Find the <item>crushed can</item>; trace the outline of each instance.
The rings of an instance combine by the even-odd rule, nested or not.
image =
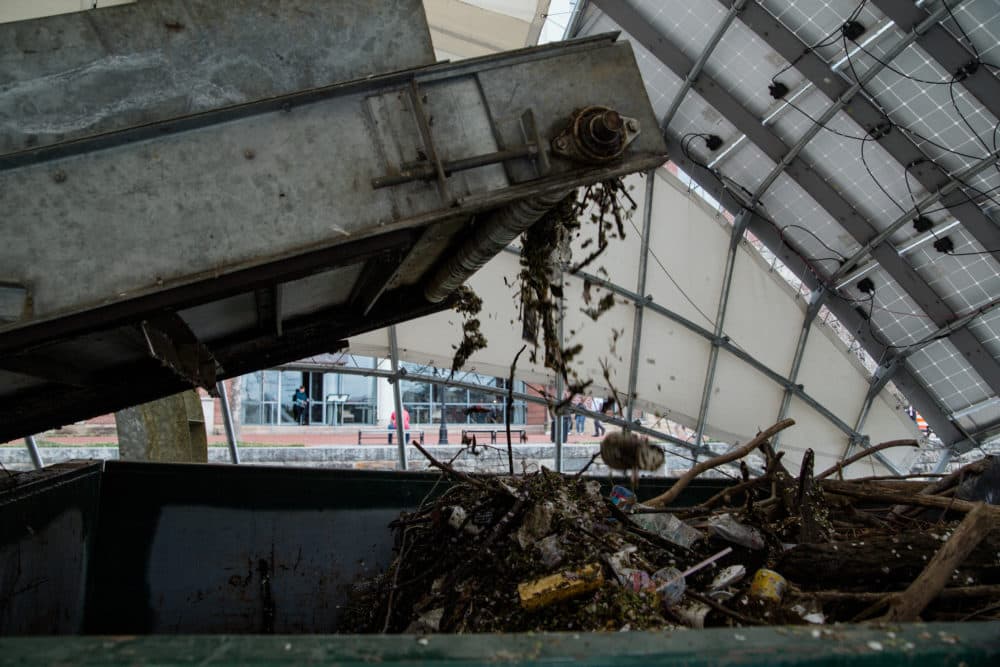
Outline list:
[[[610,495],[610,499],[613,504],[624,512],[630,511],[635,505],[637,501],[636,495],[629,489],[620,485],[615,485],[612,490]]]
[[[787,580],[780,574],[772,570],[762,568],[757,571],[752,578],[749,592],[749,596],[759,599],[772,602],[780,602],[787,587]]]

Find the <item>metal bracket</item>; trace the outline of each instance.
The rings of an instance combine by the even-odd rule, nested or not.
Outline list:
[[[521,115],[521,127],[525,140],[523,144],[489,153],[453,160],[444,161],[438,160],[430,139],[428,126],[424,143],[429,160],[402,163],[398,172],[385,175],[371,179],[373,190],[420,180],[429,180],[446,178],[456,172],[472,169],[522,158],[530,158],[535,161],[539,175],[543,177],[550,173],[551,166],[536,124],[533,111],[529,108]],[[421,108],[417,118],[423,113]]]
[[[195,386],[201,387],[215,395],[218,365],[212,353],[197,338],[181,317],[174,313],[168,313],[141,322],[140,329],[145,339],[150,355],[179,377]]]

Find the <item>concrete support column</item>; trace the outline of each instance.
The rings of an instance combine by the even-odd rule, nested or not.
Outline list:
[[[182,393],[122,410],[115,414],[119,445],[119,456],[121,460],[167,462],[207,462],[207,437],[200,398],[195,390],[189,390]]]

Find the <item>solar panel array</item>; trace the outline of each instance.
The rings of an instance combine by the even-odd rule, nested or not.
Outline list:
[[[709,54],[701,74],[722,88],[788,147],[807,139],[798,156],[878,233],[902,221],[887,237],[892,252],[863,258],[858,265],[867,269],[838,280],[832,296],[865,313],[870,334],[882,345],[886,357],[904,352],[906,367],[932,399],[938,416],[958,428],[967,447],[998,436],[1000,423],[1000,247],[984,247],[979,239],[996,234],[1000,212],[1000,168],[997,164],[1000,99],[982,99],[1000,70],[1000,7],[995,0],[954,0],[914,3],[913,8],[885,0],[852,2],[815,0],[750,0],[745,5],[764,10],[801,43],[802,53],[823,59],[825,74],[848,87],[860,79],[864,85],[842,105],[819,89],[823,84],[781,54],[775,39],[743,21],[747,7],[739,10],[716,44],[712,38],[724,24],[734,0],[593,0],[580,35],[619,30],[632,39],[653,107],[663,118],[682,90],[685,73],[648,50],[612,17],[623,4],[692,63]],[[664,129],[688,148],[691,157],[716,170],[731,189],[753,194],[777,165],[775,158],[739,130],[731,109],[715,108],[695,89],[687,91]],[[784,240],[809,261],[823,280],[833,275],[867,241],[814,198],[790,171],[784,171],[760,195],[756,209],[779,226]],[[871,131],[854,120],[858,112],[851,104],[859,99],[878,110],[895,143],[923,157],[903,165]],[[977,65],[977,87],[941,62],[955,62],[956,54]],[[851,40],[841,30],[847,21],[857,21],[865,31]],[[954,191],[946,198],[919,205],[942,184]],[[919,20],[920,34],[896,23],[901,13]],[[710,152],[700,135],[716,135],[724,141],[719,150]],[[876,290],[870,295],[855,288],[858,277],[871,278]],[[787,86],[788,94],[777,100],[768,89],[775,80]],[[987,220],[977,233],[965,224],[975,215]],[[911,224],[919,215],[931,222],[930,232]],[[883,261],[897,255],[903,263],[888,267]],[[937,249],[946,236],[952,249]],[[942,330],[958,320],[964,326]]]

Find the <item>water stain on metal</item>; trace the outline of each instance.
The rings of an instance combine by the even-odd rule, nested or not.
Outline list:
[[[260,575],[261,598],[262,604],[261,634],[274,634],[275,610],[275,604],[271,588],[271,574],[272,568],[266,559],[260,559],[258,563],[258,572]]]

